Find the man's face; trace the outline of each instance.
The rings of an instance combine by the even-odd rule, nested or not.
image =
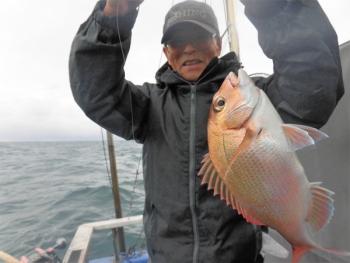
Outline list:
[[[174,31],[169,40],[169,44],[172,41],[182,41],[186,44],[182,52],[178,53],[172,53],[164,46],[163,51],[168,61],[172,68],[180,74],[182,78],[190,82],[196,82],[201,74],[209,63],[213,58],[219,56],[221,52],[221,38],[210,38],[210,33],[201,27],[191,23],[183,23],[178,26]],[[208,41],[210,41],[207,48],[203,50],[198,49],[191,44],[185,42],[189,42],[202,37],[207,37]]]

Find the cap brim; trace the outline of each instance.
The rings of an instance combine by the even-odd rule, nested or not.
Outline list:
[[[161,40],[161,44],[164,44],[168,39],[168,37],[172,34],[170,34],[174,26],[178,25],[182,23],[186,23],[187,22],[195,24],[201,27],[210,33],[213,34],[217,33],[217,31],[212,27],[208,25],[201,22],[196,21],[192,20],[182,20],[181,22],[177,23],[170,27],[165,31]]]

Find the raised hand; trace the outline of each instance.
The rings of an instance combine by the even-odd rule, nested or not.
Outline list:
[[[144,0],[107,0],[106,6],[105,7],[103,11],[106,15],[111,16],[122,16],[126,15],[137,8]]]

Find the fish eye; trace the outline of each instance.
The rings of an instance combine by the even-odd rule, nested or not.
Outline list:
[[[215,101],[214,105],[214,109],[217,111],[222,111],[225,107],[225,99],[222,97],[218,97]]]

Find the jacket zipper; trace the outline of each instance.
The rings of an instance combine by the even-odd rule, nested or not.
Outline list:
[[[196,128],[195,124],[196,120],[195,113],[196,115],[196,93],[197,85],[194,85],[181,78],[181,77],[174,73],[175,77],[189,84],[191,89],[191,94],[190,117],[190,130],[189,153],[189,197],[190,207],[192,218],[194,240],[193,259],[192,263],[198,263],[199,253],[199,234],[197,217],[196,208],[195,195],[196,191],[195,186],[196,171],[195,166],[196,168],[195,157],[195,143],[196,135],[195,137]],[[214,69],[212,69],[199,80],[198,79],[197,84],[207,75]]]
[[[196,135],[195,137],[196,128],[195,124],[196,120],[195,113],[196,115],[196,85],[191,85],[191,95],[190,118],[190,134],[189,153],[190,153],[189,160],[189,196],[190,206],[192,217],[194,240],[193,259],[193,263],[198,263],[199,243],[199,238],[197,218],[196,209],[195,192],[196,194],[195,187],[196,166],[195,163],[195,143]]]

